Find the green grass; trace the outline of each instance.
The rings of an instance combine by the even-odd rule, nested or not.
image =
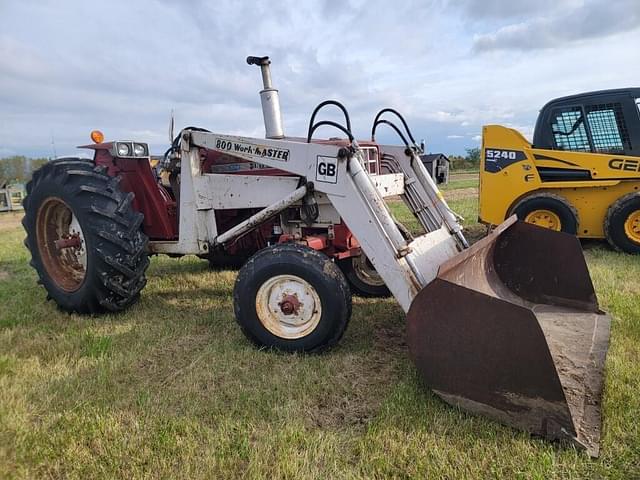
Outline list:
[[[462,223],[464,227],[476,230],[482,227],[477,223],[478,215],[478,206],[477,193],[478,179],[474,178],[469,179],[465,178],[460,180],[451,180],[449,184],[444,186],[442,190],[450,208],[464,219]],[[387,202],[395,218],[406,226],[414,233],[421,233],[422,229],[419,223],[401,200]],[[455,190],[464,190],[458,192]]]
[[[478,178],[470,178],[456,179],[455,177],[449,181],[449,183],[440,186],[442,191],[449,191],[453,190],[462,189],[478,188],[479,180]]]
[[[0,229],[0,478],[453,478],[639,478],[640,470],[640,259],[615,253],[598,243],[588,244],[586,255],[602,307],[614,315],[603,406],[602,456],[597,461],[576,450],[555,445],[448,406],[421,385],[410,362],[404,340],[404,315],[392,299],[355,299],[351,324],[339,346],[323,355],[286,355],[252,348],[233,320],[231,294],[236,272],[211,272],[201,260],[154,258],[148,273],[149,282],[139,303],[125,313],[91,318],[59,312],[45,295],[28,263],[29,256],[22,244],[23,233],[18,226]],[[451,200],[451,207],[466,216],[466,227],[472,229],[477,215],[475,197]],[[396,202],[391,207],[402,222],[412,219]]]

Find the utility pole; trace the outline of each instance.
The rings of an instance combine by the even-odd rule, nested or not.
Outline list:
[[[51,142],[53,153],[53,159],[57,158],[57,154],[55,145],[55,141],[54,136],[52,131],[51,133]]]

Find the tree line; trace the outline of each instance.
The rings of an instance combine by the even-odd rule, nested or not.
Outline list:
[[[476,147],[477,148],[467,148],[466,150],[467,154],[465,156],[457,155],[448,156],[450,164],[450,169],[455,170],[475,170],[479,168],[480,160],[480,148]]]
[[[33,171],[39,168],[50,160],[47,158],[33,158],[22,156],[13,156],[1,159],[0,160],[0,189],[3,184],[20,183],[24,183],[30,179]]]

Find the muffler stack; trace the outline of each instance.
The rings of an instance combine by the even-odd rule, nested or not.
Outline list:
[[[579,242],[574,236],[547,230],[510,218],[487,237],[442,265],[436,278],[415,297],[408,314],[408,341],[412,358],[426,383],[442,398],[449,403],[552,440],[567,440],[584,449],[592,456],[598,456],[601,423],[600,408],[603,384],[603,371],[609,338],[610,318],[599,310],[597,300]]]

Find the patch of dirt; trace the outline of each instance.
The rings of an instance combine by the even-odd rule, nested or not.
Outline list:
[[[310,427],[335,430],[339,431],[346,428],[365,428],[378,413],[384,400],[392,389],[398,376],[397,361],[386,356],[371,355],[363,358],[351,358],[349,363],[340,373],[336,372],[330,387],[323,395],[316,396],[309,400],[305,409],[307,413],[306,421]]]
[[[139,381],[148,385],[160,385],[165,389],[175,382],[179,383],[180,377],[194,368],[203,358],[203,352],[212,339],[203,331],[199,335],[187,334],[178,336],[170,342],[161,343],[142,357],[132,370]]]
[[[21,221],[23,216],[23,212],[0,212],[0,232],[5,231],[11,230],[21,226]]]
[[[451,173],[449,177],[449,181],[452,182],[452,181],[467,180],[477,179],[480,175],[477,173],[463,173],[457,174],[455,173]]]
[[[373,343],[373,350],[364,355],[349,354],[344,356],[342,365],[335,372],[331,385],[323,395],[313,398],[307,407],[307,421],[310,426],[325,429],[340,430],[346,428],[365,428],[378,413],[385,399],[394,386],[399,374],[399,367],[408,354],[403,324],[393,324],[383,327],[377,325],[372,329]]]
[[[470,244],[472,244],[483,238],[488,235],[488,231],[487,226],[480,224],[474,224],[463,229],[463,233]]]
[[[0,270],[0,281],[7,280],[10,278],[10,274],[7,272],[3,270]]]
[[[445,197],[448,201],[455,200],[477,197],[478,193],[478,187],[470,187],[466,188],[451,190],[444,192]]]
[[[474,198],[478,196],[478,187],[469,187],[465,188],[442,191],[447,201],[457,200],[469,198]],[[385,201],[393,203],[396,202],[401,202],[404,200],[399,196],[393,196],[389,197],[385,197]]]

